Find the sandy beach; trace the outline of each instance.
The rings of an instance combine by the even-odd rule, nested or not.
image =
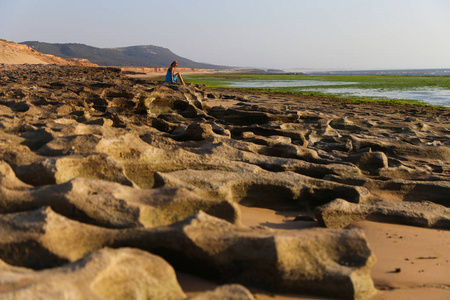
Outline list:
[[[445,300],[450,298],[450,291],[448,287],[448,279],[450,275],[450,232],[443,230],[433,230],[401,225],[366,221],[354,223],[351,227],[362,228],[377,258],[377,262],[370,273],[379,292],[370,299],[378,300],[403,299],[416,299],[425,298]],[[308,215],[308,212],[301,211],[277,212],[273,210],[261,208],[252,208],[241,206],[243,224],[247,226],[266,226],[278,230],[300,230],[317,226],[315,222],[293,221],[297,215]],[[193,295],[218,287],[217,283],[183,273],[179,273],[178,280],[188,295]],[[296,299],[306,300],[313,299],[336,299],[325,297],[318,297],[296,294],[272,294],[256,289],[252,289],[257,299],[291,300]]]

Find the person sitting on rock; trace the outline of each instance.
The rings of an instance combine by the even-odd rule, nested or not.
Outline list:
[[[175,73],[175,69],[178,65],[177,61],[173,61],[170,66],[167,72],[165,81],[171,83],[177,83],[177,78],[185,87],[186,85],[184,82],[180,73]]]

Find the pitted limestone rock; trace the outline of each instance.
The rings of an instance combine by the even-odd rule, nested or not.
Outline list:
[[[363,231],[354,229],[350,230],[312,229],[289,233],[265,229],[245,228],[213,217],[201,212],[183,221],[169,226],[154,228],[113,230],[80,223],[66,218],[47,208],[28,212],[0,216],[0,258],[10,264],[36,268],[37,269],[58,266],[71,261],[76,261],[91,252],[104,247],[133,247],[159,254],[176,268],[194,270],[205,276],[267,288],[276,291],[305,292],[321,295],[339,295],[344,298],[365,299],[372,295],[375,291],[370,275],[370,269],[375,262],[375,257],[368,246]],[[203,268],[195,268],[200,260],[204,262]]]
[[[57,300],[62,299],[91,299],[95,300],[112,299],[152,299],[157,300],[162,299],[175,300],[182,299],[186,297],[177,281],[174,269],[166,262],[162,258],[140,250],[130,248],[112,249],[106,248],[93,252],[81,259],[54,269],[48,269],[39,271],[8,265],[0,261],[0,278],[1,298],[14,300],[41,299]]]
[[[410,225],[429,228],[450,229],[450,209],[430,202],[386,201],[382,201],[360,204],[350,203],[342,199],[336,199],[336,200],[315,209],[315,213],[318,221],[324,226],[330,228],[343,228],[352,223],[363,220],[372,220]]]

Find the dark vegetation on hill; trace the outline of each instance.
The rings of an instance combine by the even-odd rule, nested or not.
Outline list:
[[[167,67],[172,61],[177,60],[180,66],[186,68],[219,69],[225,69],[229,67],[203,63],[199,63],[179,56],[175,54],[167,48],[149,45],[124,47],[118,48],[100,48],[89,46],[84,44],[70,43],[62,44],[38,42],[39,41],[28,41],[21,43],[29,46],[42,53],[55,55],[64,58],[84,58],[101,66],[128,66],[151,67]]]

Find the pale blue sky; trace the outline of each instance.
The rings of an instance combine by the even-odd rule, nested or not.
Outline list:
[[[54,0],[0,0],[0,38],[20,42],[31,40],[55,43],[75,42],[100,47],[116,47],[149,44],[168,48],[178,55],[200,62],[245,67],[279,68],[366,69],[450,68],[450,0],[229,0],[225,1],[207,0],[183,0],[159,1],[149,0],[78,0],[74,1]]]

